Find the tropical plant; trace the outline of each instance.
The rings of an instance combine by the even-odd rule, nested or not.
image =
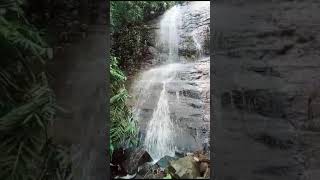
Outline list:
[[[152,14],[158,14],[162,12],[170,7],[176,3],[173,1],[111,1],[111,24],[113,28],[113,30],[117,31],[122,27],[130,23],[137,23],[141,22],[147,18]]]
[[[171,175],[169,173],[164,177],[162,178],[164,179],[172,179]]]
[[[120,146],[136,145],[137,141],[137,131],[136,122],[133,117],[132,113],[126,104],[127,99],[129,98],[129,94],[125,88],[124,84],[126,80],[126,76],[124,74],[120,69],[118,65],[118,59],[112,56],[110,60],[110,73],[111,87],[110,110],[111,123],[110,136],[111,141],[110,145],[111,155],[114,148],[118,148]]]
[[[56,171],[64,166],[60,160],[53,170],[48,168],[54,159],[58,159],[63,150],[56,148],[49,140],[47,133],[47,128],[48,124],[53,122],[56,110],[55,96],[49,85],[45,68],[47,57],[47,46],[42,37],[42,33],[31,24],[27,20],[21,7],[23,1],[8,0],[0,1],[0,53],[1,57],[0,68],[0,170],[0,179],[7,180],[59,179],[62,174]]]
[[[111,20],[113,45],[111,51],[113,55],[110,60],[110,70],[111,90],[110,109],[111,122],[110,137],[110,150],[112,155],[113,150],[123,146],[126,147],[137,144],[137,133],[138,131],[136,123],[137,120],[133,118],[133,115],[131,111],[126,105],[126,101],[130,97],[124,85],[126,78],[122,68],[126,67],[132,66],[133,61],[143,56],[144,40],[143,34],[141,28],[137,26],[144,24],[142,23],[148,20],[152,17],[156,17],[177,2],[171,1],[111,1]]]

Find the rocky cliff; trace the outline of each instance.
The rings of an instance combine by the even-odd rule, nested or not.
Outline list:
[[[214,85],[214,116],[212,122],[215,126],[214,130],[216,159],[214,168],[217,179],[240,180],[289,179],[320,179],[319,167],[320,153],[318,149],[319,145],[319,102],[320,53],[319,48],[320,44],[319,27],[320,19],[317,15],[320,10],[320,1],[267,1],[261,0],[259,1],[224,1],[216,2],[213,15],[217,21],[214,28],[214,51],[216,60],[213,64],[215,73],[213,79]]]
[[[195,2],[182,4],[180,11],[182,19],[179,30],[180,39],[179,43],[178,52],[179,57],[175,62],[185,64],[178,67],[177,72],[173,80],[166,85],[168,95],[171,120],[176,123],[180,130],[181,134],[177,132],[178,136],[176,140],[178,149],[184,151],[193,151],[205,148],[207,152],[209,146],[210,122],[209,123],[210,116],[210,91],[209,73],[210,59],[209,55],[210,13],[209,3],[204,6]],[[162,47],[158,45],[159,42],[157,34],[159,33],[159,23],[162,17],[161,16],[145,25],[147,32],[143,32],[148,35],[145,40],[148,45],[148,50],[151,56],[146,56],[142,64],[138,65],[140,67],[139,72],[143,72],[166,62],[168,58],[168,53],[166,47]],[[142,141],[146,132],[146,127],[151,118],[159,100],[159,95],[162,89],[161,81],[155,77],[155,81],[159,80],[159,84],[152,87],[146,93],[150,94],[148,99],[144,99],[140,109],[139,124]],[[134,83],[131,89],[133,96],[142,87],[146,85],[144,81],[139,81],[139,77],[136,76],[129,80]]]

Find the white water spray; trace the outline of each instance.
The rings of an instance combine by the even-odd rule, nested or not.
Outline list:
[[[180,6],[174,6],[165,13],[160,23],[160,30],[158,36],[158,41],[160,44],[160,48],[162,48],[167,54],[168,52],[168,57],[167,62],[169,63],[176,62],[179,58],[178,54],[179,36],[179,28],[181,24],[181,17]]]
[[[171,87],[174,78],[175,79],[177,74],[184,66],[183,64],[179,64],[179,56],[178,51],[179,47],[180,33],[179,29],[181,25],[181,11],[180,6],[174,6],[166,12],[160,22],[160,28],[157,37],[157,48],[161,53],[166,55],[164,60],[159,58],[162,56],[155,57],[155,59],[160,59],[162,64],[164,65],[150,69],[150,70],[143,72],[134,86],[134,94],[138,97],[134,109],[134,113],[137,119],[140,119],[143,113],[139,114],[145,106],[153,103],[154,98],[159,97],[155,107],[149,107],[153,110],[152,115],[146,127],[146,133],[144,139],[143,145],[154,160],[154,162],[167,155],[174,156],[176,148],[176,137],[179,136],[180,129],[170,116],[169,97],[168,91]],[[200,51],[202,47],[195,37],[193,36],[195,44]],[[178,90],[175,94],[178,101],[180,101],[180,95]]]
[[[175,149],[174,142],[174,131],[175,127],[173,122],[172,122],[170,118],[170,114],[168,102],[168,98],[166,90],[166,82],[163,82],[163,88],[160,94],[159,100],[157,106],[149,123],[147,129],[147,133],[145,141],[145,144],[146,148],[155,160],[157,160],[166,155],[174,156]]]
[[[158,48],[162,49],[168,56],[166,63],[170,64],[149,71],[148,79],[148,83],[162,83],[162,88],[156,108],[154,109],[152,117],[147,126],[146,137],[145,136],[144,146],[155,161],[161,158],[166,155],[174,156],[175,150],[175,123],[171,121],[170,115],[170,111],[168,101],[168,96],[166,87],[167,83],[171,81],[175,77],[176,73],[175,73],[179,66],[180,65],[171,63],[178,61],[179,34],[180,18],[180,10],[179,6],[174,6],[165,13],[160,23],[160,30],[158,36],[158,40],[160,44],[158,44]],[[154,77],[153,81],[151,81],[150,77]]]

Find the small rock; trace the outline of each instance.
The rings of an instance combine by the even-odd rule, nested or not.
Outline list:
[[[199,162],[199,159],[196,157],[194,157],[194,160],[197,162]]]
[[[168,169],[170,174],[175,178],[181,179],[182,178],[190,178],[192,179],[200,176],[199,168],[196,161],[194,161],[193,157],[189,156],[185,156],[187,157],[181,158],[175,161],[171,161],[169,166]]]
[[[133,179],[143,179],[144,177],[138,174],[137,174],[135,178]]]
[[[157,163],[160,167],[166,168],[169,164],[170,161],[178,159],[173,157],[168,156],[164,156],[164,157],[160,159]]]
[[[138,171],[138,167],[147,162],[151,162],[152,160],[152,159],[148,152],[141,148],[140,148],[131,152],[130,151],[126,157],[130,157],[129,158],[125,160],[122,164],[125,170],[128,174],[133,174],[137,172]]]
[[[185,153],[181,151],[175,151],[175,155],[179,158],[181,158],[185,156]]]
[[[205,172],[203,177],[206,178],[210,178],[210,168],[207,168],[206,172]]]
[[[197,151],[199,152],[195,152],[194,155],[196,157],[199,159],[199,162],[205,162],[210,163],[210,161],[207,155],[206,154],[205,156],[203,151]]]
[[[116,150],[115,150],[112,156],[112,160],[110,164],[111,171],[112,173],[112,177],[119,176],[125,176],[127,174],[121,164],[124,160],[125,162],[125,153],[124,149],[120,148]]]
[[[154,165],[151,165],[153,164],[147,162],[147,163],[142,164],[144,165],[139,166],[138,170],[138,174],[144,177],[150,170],[152,173],[152,169],[154,169]]]
[[[199,169],[201,174],[204,174],[207,170],[209,168],[209,164],[206,162],[201,162],[200,164],[200,168]]]
[[[186,153],[187,156],[193,156],[195,154],[191,153]]]
[[[160,169],[162,169],[161,166],[160,168],[158,164],[155,164],[151,166],[151,167],[144,176],[144,179],[162,179],[165,175],[164,171]]]

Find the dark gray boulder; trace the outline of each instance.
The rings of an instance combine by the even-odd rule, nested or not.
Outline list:
[[[170,161],[176,160],[178,158],[168,156],[164,156],[164,157],[160,159],[157,163],[161,168],[165,168],[169,165]]]
[[[147,162],[151,162],[152,160],[152,159],[148,152],[146,151],[142,148],[140,148],[133,150],[134,151],[128,153],[126,156],[128,157],[122,164],[123,167],[126,172],[131,175],[137,173],[138,171],[138,167]]]

